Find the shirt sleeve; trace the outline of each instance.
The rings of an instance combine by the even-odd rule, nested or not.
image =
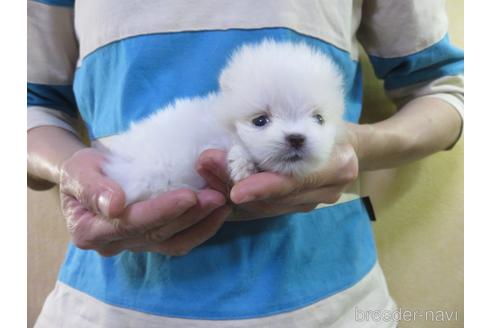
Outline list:
[[[78,112],[72,87],[74,72],[78,55],[78,46],[74,30],[73,0],[39,0],[35,1],[27,0],[27,29],[28,43],[27,66],[27,130],[35,127],[48,125],[61,127],[77,134],[73,126],[78,116]]]
[[[357,36],[367,53],[377,77],[384,80],[385,91],[389,98],[399,107],[412,100],[419,97],[431,97],[438,98],[450,104],[464,118],[464,81],[463,77],[464,63],[464,54],[462,50],[452,45],[447,34],[448,24],[444,0],[372,0],[364,2],[361,21]]]

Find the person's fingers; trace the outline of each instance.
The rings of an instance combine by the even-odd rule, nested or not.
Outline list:
[[[127,230],[133,234],[144,233],[149,230],[166,224],[179,217],[184,213],[197,204],[198,200],[196,195],[193,191],[185,189],[181,189],[175,191],[165,192],[154,198],[147,200],[135,203],[127,207],[119,220],[122,229]],[[219,196],[215,196],[219,199],[217,202],[221,201]]]
[[[120,237],[120,233],[114,223],[118,219],[109,219],[95,214],[80,203],[78,200],[71,196],[67,195],[62,195],[62,210],[67,222],[67,227],[72,237],[72,241],[74,245],[82,249],[94,249],[107,243],[112,240]]]
[[[202,166],[200,166],[196,169],[198,173],[206,182],[208,187],[217,191],[225,195],[228,195],[229,191],[229,186],[225,183],[208,169]]]
[[[236,204],[244,204],[252,201],[282,198],[287,195],[299,193],[302,190],[312,190],[311,195],[314,195],[314,190],[325,188],[333,189],[342,188],[342,186],[354,180],[356,176],[351,173],[345,174],[341,174],[335,179],[324,176],[322,172],[318,172],[307,177],[302,181],[296,180],[295,178],[283,176],[273,173],[267,172],[263,172],[251,176],[241,181],[232,188],[230,194],[231,200]],[[331,181],[335,183],[326,187]]]
[[[345,144],[337,144],[329,160],[323,168],[303,178],[302,181],[303,189],[314,189],[326,186],[327,185],[345,185],[355,180],[358,175],[358,160],[355,151],[351,145],[343,143]]]
[[[150,229],[137,239],[133,241],[133,246],[139,246],[151,243],[163,242],[181,231],[188,228],[204,218],[217,208],[225,204],[225,199],[223,195],[214,190],[207,189],[205,190],[201,190],[197,195],[198,200],[197,204],[181,215],[173,220],[167,222],[161,226],[154,229]],[[127,241],[123,240],[118,243],[123,244]]]
[[[197,162],[196,168],[199,170],[201,169],[205,169],[215,176],[224,184],[228,184],[230,179],[227,167],[227,155],[225,151],[214,149],[209,149],[202,152]]]
[[[104,247],[103,251],[110,254],[126,249],[149,246],[147,245],[162,242],[168,239],[181,231],[186,229],[195,224],[201,220],[219,207],[224,205],[225,201],[223,196],[212,190],[202,190],[197,194],[198,203],[180,216],[156,228],[152,229],[132,238],[128,238],[114,241]]]
[[[189,228],[174,236],[166,241],[152,247],[151,248],[153,251],[174,256],[181,256],[187,254],[192,249],[214,236],[232,211],[229,206],[222,206],[214,211],[207,217],[201,221]]]
[[[72,196],[64,195],[63,206],[64,214],[67,219],[68,228],[72,235],[72,240],[77,247],[84,249],[93,249],[109,243],[116,240],[124,240],[130,237],[145,233],[149,229],[159,226],[172,220],[180,216],[190,208],[196,204],[197,200],[195,195],[192,191],[186,190],[178,190],[180,191],[165,193],[154,199],[149,200],[136,203],[128,207],[122,217],[112,219],[104,217],[100,215],[95,215],[92,211],[85,209],[83,205],[76,199]]]
[[[95,174],[92,176],[87,176],[87,180],[82,180],[82,191],[78,198],[83,204],[89,207],[93,211],[106,217],[111,218],[116,217],[122,213],[125,207],[125,197],[124,192],[120,186],[114,181],[104,176]]]
[[[335,185],[312,190],[305,191],[283,197],[276,199],[272,199],[271,202],[276,205],[291,205],[314,203],[318,204],[323,203],[330,204],[335,203],[339,199],[344,188],[344,185]]]
[[[167,224],[158,228],[148,231],[145,236],[149,242],[160,242],[166,240],[175,235],[183,230],[188,228],[209,215],[213,211],[225,204],[225,197],[221,194],[213,190],[202,190],[197,194],[198,202],[196,205],[181,216],[178,219],[171,221]]]
[[[347,185],[351,183],[357,178],[358,174],[357,168],[354,169],[354,165],[350,164],[346,164],[351,167],[342,168],[335,173],[335,171],[330,169],[330,168],[315,172],[305,177],[304,178],[301,183],[301,190],[313,190],[321,188],[328,186],[343,186]]]
[[[230,195],[231,200],[236,204],[241,204],[256,200],[261,200],[280,197],[291,193],[299,187],[299,182],[293,178],[269,172],[260,172],[262,173],[255,174],[237,183],[232,189]]]
[[[305,177],[299,180],[292,177],[289,177],[269,172],[264,172],[253,175],[241,181],[232,188],[230,196],[231,200],[237,204],[241,204],[257,200],[261,200],[277,198],[302,190],[310,190],[333,185],[345,185],[356,179],[358,172],[358,162],[354,150],[347,146],[339,145],[333,154],[329,162],[324,168]]]
[[[104,158],[102,154],[91,149],[78,152],[76,157],[64,164],[61,170],[60,177],[60,192],[74,197],[78,200],[88,209],[96,213],[102,214],[107,217],[115,217],[122,213],[125,207],[125,198],[123,190],[118,183],[107,177],[102,173],[100,165],[102,165]]]
[[[202,221],[186,228],[169,234],[170,230],[163,232],[170,235],[166,236],[162,235],[162,239],[151,240],[147,237],[143,236],[113,242],[103,246],[97,250],[102,256],[113,256],[125,250],[129,250],[134,252],[151,251],[165,253],[168,255],[181,255],[185,252],[209,239],[215,233],[225,220],[232,210],[226,206],[222,206],[208,213],[205,218],[200,218]]]

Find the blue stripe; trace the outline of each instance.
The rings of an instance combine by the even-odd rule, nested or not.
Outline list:
[[[152,314],[174,317],[217,320],[261,317],[290,311],[306,306],[351,287],[366,275],[376,263],[376,252],[369,219],[363,203],[359,199],[353,201],[310,212],[254,221],[226,223],[213,238],[183,257],[167,257],[152,253],[126,253],[110,258],[103,258],[93,251],[84,251],[71,246],[59,276],[60,281],[109,304]]]
[[[73,7],[74,5],[75,0],[30,0],[32,1],[42,3],[48,5],[58,6],[69,7]]]
[[[77,117],[77,107],[74,94],[72,89],[72,85],[50,85],[31,83],[27,83],[27,106],[41,106],[61,111],[73,117]]]
[[[361,106],[362,84],[358,62],[352,60],[348,53],[320,40],[306,36],[285,28],[264,28],[266,29],[188,32],[166,33],[139,36],[118,41],[100,48],[86,57],[77,71],[75,77],[74,88],[81,115],[86,122],[92,139],[107,136],[125,131],[132,121],[139,120],[171,102],[178,97],[190,97],[201,96],[218,89],[218,75],[234,49],[246,42],[257,42],[265,38],[270,38],[276,40],[304,42],[318,48],[333,59],[340,67],[345,79],[347,105],[345,119],[354,122],[359,119]]]
[[[411,55],[394,58],[383,58],[375,56],[370,56],[370,60],[373,66],[377,76],[385,81],[385,88],[389,90],[407,86],[417,83],[435,79],[445,76],[462,74],[464,70],[464,51],[455,47],[450,43],[448,35],[447,35],[435,44],[423,50]]]

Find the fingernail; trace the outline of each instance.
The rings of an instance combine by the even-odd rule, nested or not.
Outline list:
[[[106,190],[99,195],[97,202],[98,209],[100,213],[107,217],[109,217],[109,209],[111,201],[112,196],[112,192],[108,190]]]

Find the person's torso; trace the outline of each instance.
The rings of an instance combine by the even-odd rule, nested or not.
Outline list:
[[[131,122],[144,117],[178,98],[201,96],[217,89],[219,72],[234,49],[246,42],[258,42],[266,38],[308,43],[333,58],[344,74],[346,104],[345,119],[354,122],[358,121],[361,108],[362,84],[355,35],[359,22],[362,1],[298,1],[278,0],[256,1],[173,1],[85,0],[75,2],[75,26],[80,49],[80,55],[74,81],[74,90],[80,112],[88,128],[92,141],[102,142],[111,135],[125,131]],[[355,299],[347,302],[347,296],[329,305],[337,311],[328,314],[332,320],[372,292],[362,292],[358,285],[378,264],[368,213],[357,194],[350,194],[331,206],[323,206],[309,213],[296,213],[268,219],[239,222],[226,222],[215,236],[183,257],[170,257],[149,253],[124,253],[111,258],[104,258],[92,251],[83,251],[71,246],[59,277],[61,282],[111,305],[161,316],[210,320],[229,320],[265,317],[297,310],[355,288]]]

